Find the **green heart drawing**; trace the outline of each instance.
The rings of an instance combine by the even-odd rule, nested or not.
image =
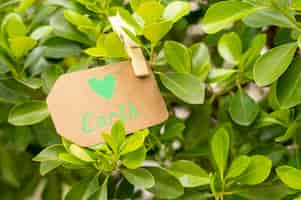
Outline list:
[[[116,84],[116,79],[112,74],[108,74],[101,80],[97,79],[99,78],[93,77],[88,80],[88,83],[91,89],[98,95],[108,100],[112,98],[113,97]]]

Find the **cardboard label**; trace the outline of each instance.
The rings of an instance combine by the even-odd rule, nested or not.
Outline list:
[[[121,119],[125,125],[127,133],[129,133],[149,127],[164,122],[168,117],[168,112],[164,101],[157,86],[156,82],[152,74],[144,78],[139,78],[135,76],[130,62],[119,63],[77,72],[66,74],[59,78],[53,87],[47,99],[48,108],[58,133],[67,139],[81,146],[90,146],[104,142],[100,133],[104,131],[109,132],[114,122]]]

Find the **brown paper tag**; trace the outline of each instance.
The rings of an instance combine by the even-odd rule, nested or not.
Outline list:
[[[67,139],[81,146],[90,146],[104,142],[100,133],[104,131],[109,132],[113,123],[117,120],[122,120],[125,125],[127,133],[129,133],[161,123],[168,118],[168,112],[164,101],[160,93],[153,75],[143,78],[136,77],[131,66],[130,62],[120,62],[122,63],[113,64],[102,67],[66,74],[60,77],[56,82],[52,90],[47,99],[48,108],[58,133]]]

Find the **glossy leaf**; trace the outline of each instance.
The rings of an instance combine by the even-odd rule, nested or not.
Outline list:
[[[148,167],[150,168],[146,168],[151,172],[155,180],[155,184],[152,188],[148,189],[151,192],[157,197],[163,199],[174,199],[181,196],[184,192],[184,190],[179,181],[173,176],[168,173],[165,169],[156,167]]]
[[[141,166],[141,165],[144,161],[145,160],[147,151],[145,147],[140,147],[140,148],[132,152],[125,154],[121,159],[123,165],[130,169],[135,169]]]
[[[301,58],[296,58],[292,63],[286,72],[282,75],[277,83],[277,98],[280,104],[281,108],[285,109],[287,108],[291,108],[301,103],[301,68],[300,70],[301,62]]]
[[[181,18],[189,13],[191,7],[189,3],[188,2],[180,1],[174,1],[170,3],[169,3],[165,9],[163,14],[163,18],[167,20],[170,20],[174,22],[178,21]]]
[[[41,101],[32,101],[26,103],[20,104],[13,107],[10,111],[8,118],[8,122],[14,125],[19,126],[30,125],[38,123],[42,121],[48,117],[48,112],[46,103]]]
[[[248,167],[245,171],[238,179],[238,180],[241,184],[254,185],[261,183],[267,179],[270,173],[272,166],[272,161],[266,157],[264,156],[259,155],[255,155],[255,156],[250,157],[250,162]]]
[[[202,21],[204,31],[211,34],[215,33],[225,28],[230,25],[236,21],[241,19],[256,11],[256,8],[252,6],[249,4],[236,0],[232,1],[223,1],[213,4],[207,11]]]
[[[190,161],[182,160],[174,162],[173,162],[171,166],[168,170],[169,170],[171,174],[178,178],[178,179],[184,187],[197,187],[203,185],[207,185],[210,183],[209,176],[206,171],[194,163]]]
[[[199,79],[203,81],[206,79],[209,72],[211,68],[211,61],[209,51],[207,47],[204,43],[196,43],[190,47],[191,55],[192,58],[191,73],[196,76],[200,78]]]
[[[219,171],[221,177],[224,177],[224,172],[227,166],[228,157],[230,145],[230,139],[227,130],[224,128],[219,128],[215,133],[212,138],[211,141],[211,150],[213,157],[214,160]]]
[[[201,104],[204,102],[205,94],[205,87],[203,83],[197,78],[189,74],[183,73],[169,73],[165,74],[161,73],[160,78],[164,86],[168,89],[176,96],[182,100],[187,103],[194,104]]]
[[[219,53],[224,59],[230,63],[234,64],[238,64],[240,62],[242,51],[242,43],[240,38],[235,32],[231,32],[231,33],[224,34],[219,41],[218,45],[218,49]]]
[[[241,89],[240,88],[232,98],[230,103],[229,110],[230,115],[233,121],[240,125],[244,126],[248,126],[253,123],[257,116],[259,112],[259,107],[256,102],[252,99]]]
[[[179,43],[172,41],[166,41],[164,45],[164,49],[165,55],[167,59],[168,64],[177,72],[183,73],[187,72],[187,73],[191,72],[191,58],[189,50],[183,45]]]
[[[281,180],[283,182],[288,186],[291,188],[298,190],[301,190],[301,170],[294,168],[290,166],[281,166],[276,169],[277,174]]]
[[[242,156],[237,157],[231,164],[227,173],[226,178],[227,179],[235,178],[236,177],[240,176],[248,167],[250,162],[250,158],[247,156],[242,155]]]
[[[255,64],[253,74],[254,72],[254,78],[256,82],[259,86],[265,86],[270,84],[276,81],[286,70],[291,63],[297,47],[297,45],[294,41],[294,43],[290,43],[275,47],[259,58]]]
[[[124,177],[132,184],[139,188],[145,188],[145,189],[153,187],[153,186],[155,183],[154,178],[150,172],[146,169],[142,168],[137,168],[139,169],[122,169],[121,172]]]

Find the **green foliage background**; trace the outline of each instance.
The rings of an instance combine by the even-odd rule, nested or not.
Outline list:
[[[126,199],[170,199],[193,200],[206,199],[225,200],[301,200],[301,134],[301,52],[301,0],[211,0],[189,1],[157,0],[133,0],[125,2],[121,0],[0,0],[0,200],[43,199],[89,200]],[[106,143],[84,149],[58,136],[48,113],[45,99],[55,81],[63,74],[126,60],[128,56],[120,39],[112,30],[108,17],[117,14],[130,26],[123,31],[143,49],[146,58],[150,63],[170,112],[170,118],[163,124],[125,136],[125,131],[121,120],[115,123],[110,133],[101,133]]]

